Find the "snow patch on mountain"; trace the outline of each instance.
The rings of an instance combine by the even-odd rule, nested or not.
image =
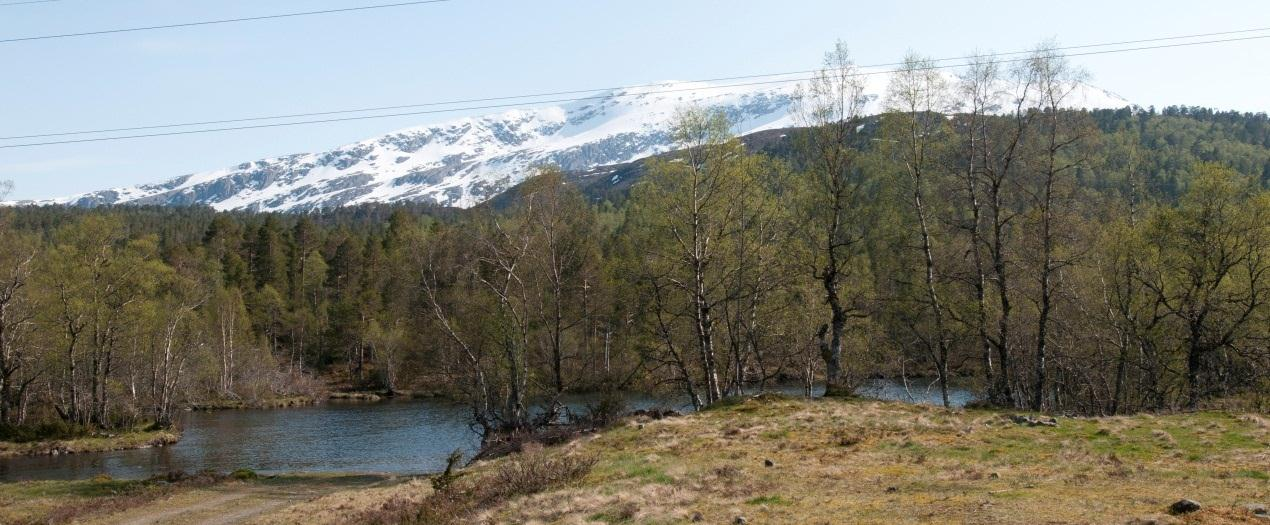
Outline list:
[[[428,201],[447,206],[470,207],[492,197],[530,176],[538,166],[556,165],[569,172],[628,162],[673,150],[675,146],[669,129],[677,110],[686,106],[717,108],[729,113],[738,134],[796,126],[792,112],[797,84],[791,82],[734,86],[691,82],[668,82],[660,84],[606,92],[565,104],[513,110],[493,115],[460,118],[437,124],[408,128],[325,152],[298,154],[259,160],[224,169],[181,176],[162,183],[103,190],[39,203],[90,206],[113,204],[208,205],[218,210],[301,211],[372,202]],[[1124,107],[1129,102],[1108,92],[1083,84],[1073,96],[1070,106],[1091,108]],[[866,77],[866,114],[878,114],[889,77],[880,73]]]

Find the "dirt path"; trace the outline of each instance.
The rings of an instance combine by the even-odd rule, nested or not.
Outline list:
[[[228,525],[241,523],[307,501],[340,491],[367,488],[396,483],[396,479],[382,476],[355,476],[309,477],[302,476],[269,479],[252,482],[230,482],[177,494],[124,512],[98,518],[88,522],[93,525]]]

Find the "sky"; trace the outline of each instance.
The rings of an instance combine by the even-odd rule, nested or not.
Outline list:
[[[444,3],[275,20],[61,39],[0,43],[0,137],[90,129],[111,128],[608,87],[811,69],[837,40],[845,41],[859,64],[893,63],[910,50],[934,57],[961,56],[973,51],[1022,51],[1049,37],[1071,45],[1270,27],[1270,1],[1110,1],[1022,2],[1014,1],[678,0],[452,0]],[[285,154],[326,150],[398,129],[461,117],[463,112],[270,129],[0,150],[0,179],[15,183],[10,199],[41,199],[149,182]],[[1270,39],[1233,43],[1073,58],[1091,74],[1091,82],[1142,106],[1190,105],[1258,112],[1270,111]],[[388,0],[63,0],[0,7],[0,39],[394,3]]]

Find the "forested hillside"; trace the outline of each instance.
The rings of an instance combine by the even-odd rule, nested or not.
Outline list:
[[[615,189],[550,167],[489,205],[465,211],[412,205],[370,205],[306,214],[217,213],[205,208],[17,208],[0,211],[0,423],[19,426],[58,420],[97,428],[172,422],[174,411],[188,403],[310,394],[332,375],[365,389],[435,389],[471,403],[476,420],[486,431],[532,425],[533,404],[548,406],[564,392],[626,389],[674,391],[702,406],[782,380],[826,384],[829,395],[850,394],[862,380],[878,375],[923,375],[974,385],[989,404],[1085,415],[1194,407],[1223,400],[1265,403],[1270,391],[1270,129],[1266,116],[1186,108],[1080,111],[1061,109],[1079,76],[1064,58],[1043,52],[1017,67],[979,61],[951,84],[918,57],[894,76],[881,117],[862,117],[859,75],[844,52],[836,52],[796,101],[801,125],[748,147],[731,134],[727,114],[685,108],[673,130],[681,150],[627,167],[631,183]],[[988,107],[988,88],[1005,80],[1016,86],[1016,108]],[[948,107],[951,92],[969,94],[970,106]]]

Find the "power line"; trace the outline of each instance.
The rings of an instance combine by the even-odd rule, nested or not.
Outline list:
[[[62,0],[27,0],[25,1],[21,1],[0,3],[0,7],[25,5],[32,4],[36,4],[58,2]]]
[[[120,140],[246,130],[365,120],[476,110],[519,107],[531,104],[563,103],[593,100],[606,100],[626,97],[634,94],[612,94],[595,96],[540,100],[528,102],[496,104],[385,114],[266,124],[146,134],[95,138],[12,145],[0,145],[1,149]],[[718,86],[694,87],[642,92],[638,94],[659,94],[732,88],[804,81],[809,78],[799,78],[782,80],[753,82]]]
[[[100,142],[247,130],[378,119],[477,110],[518,107],[530,104],[561,103],[594,100],[606,100],[631,96],[745,87],[807,81],[812,77],[801,77],[791,79],[760,81],[725,85],[672,89],[656,91],[644,91],[637,93],[618,93],[585,97],[578,97],[438,109],[430,110],[287,122],[180,131],[65,140],[6,145],[0,145],[0,149],[9,149],[67,144]],[[1270,34],[1246,37],[1146,46],[1118,49],[1080,52],[1064,55],[1068,57],[1089,56],[1235,42],[1268,39]],[[966,64],[946,64],[927,67],[921,70],[936,70],[966,67]],[[856,72],[852,76],[868,76],[894,73],[898,70]],[[1028,61],[1029,57],[998,60],[998,63],[1014,63]],[[994,55],[979,55],[971,58],[990,57]]]
[[[323,10],[225,19],[116,29],[46,35],[0,39],[0,44],[42,40],[59,39],[89,36],[192,27],[277,19],[351,12],[442,3],[452,0],[418,0],[413,1]],[[58,1],[56,0],[42,0],[46,1]]]
[[[465,104],[471,104],[583,94],[658,86],[658,83],[571,90],[491,97],[336,110],[188,122],[31,134],[0,137],[0,140],[17,140],[152,130],[199,126],[231,124],[295,118],[321,117],[334,115],[421,108]],[[1056,52],[1134,44],[1270,31],[1270,27],[1257,28],[1161,37],[1058,47],[1051,50]],[[817,70],[792,71],[694,80],[690,82],[722,82],[812,74]],[[1014,51],[934,59],[933,63],[980,58],[992,58],[1028,54],[1033,51]],[[859,66],[863,68],[872,68],[902,66],[903,62],[891,62]]]

